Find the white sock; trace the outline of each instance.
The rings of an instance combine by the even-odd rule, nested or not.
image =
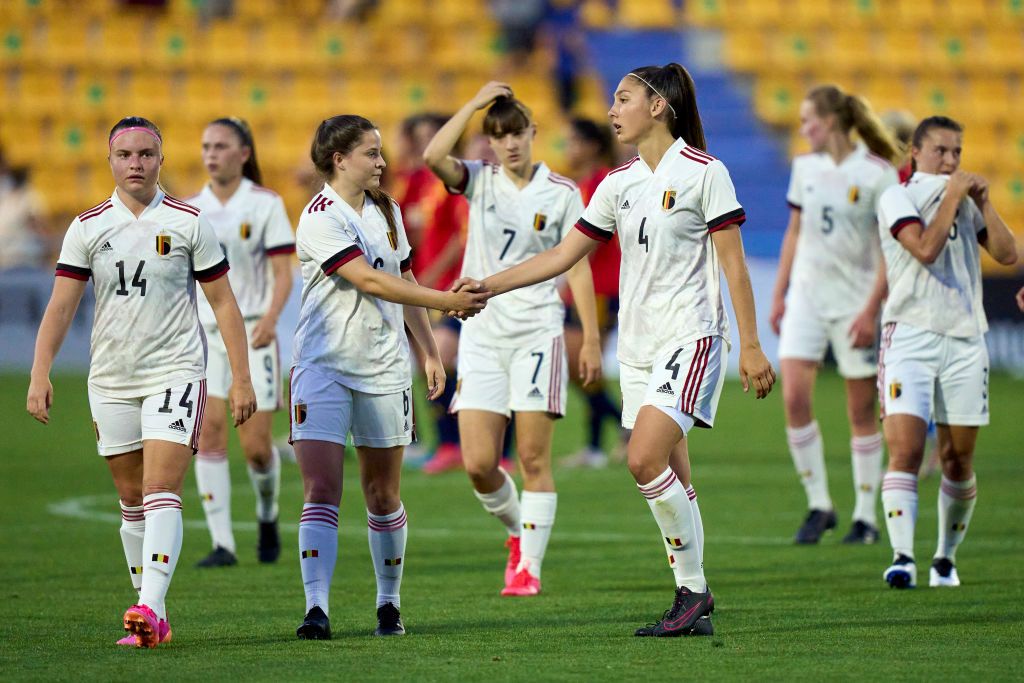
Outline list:
[[[220,545],[234,554],[236,549],[231,520],[231,483],[227,452],[221,451],[199,451],[195,459],[195,471],[197,484],[214,549]]]
[[[505,483],[497,490],[491,493],[481,493],[474,490],[475,495],[481,503],[486,511],[499,519],[507,528],[509,535],[519,536],[521,521],[520,506],[518,494],[514,481],[504,470],[500,469],[505,479]]]
[[[696,532],[696,537],[700,559],[702,569],[703,569],[704,533],[701,515],[695,491],[692,485],[685,489],[691,506]]]
[[[143,500],[145,522],[145,532],[142,549],[143,557],[143,570],[140,590],[139,603],[148,606],[155,612],[159,619],[166,620],[165,598],[180,554],[183,531],[181,498],[175,494],[166,492],[146,495]]]
[[[795,466],[805,490],[809,509],[832,510],[833,504],[828,491],[828,483],[821,434],[817,422],[813,421],[804,427],[786,429],[790,452]]]
[[[869,436],[852,436],[851,441],[851,454],[855,491],[855,507],[852,519],[862,521],[872,526],[877,526],[876,505],[878,489],[882,476],[883,454],[883,439],[880,432]]]
[[[314,606],[319,606],[325,614],[329,614],[329,598],[330,586],[337,558],[338,538],[338,506],[313,503],[305,503],[300,519],[298,536],[301,572],[305,591],[307,612]]]
[[[657,522],[670,553],[670,559],[677,586],[685,586],[693,592],[700,593],[706,592],[706,583],[701,564],[700,552],[692,506],[684,488],[670,467],[649,483],[637,486],[646,499]]]
[[[557,492],[541,492],[523,491],[521,498],[522,533],[521,538],[521,557],[517,573],[525,567],[534,578],[540,579],[542,564],[552,529],[557,507]]]
[[[954,562],[957,548],[963,540],[972,516],[976,501],[976,478],[973,474],[968,480],[960,482],[952,481],[943,476],[938,499],[938,543],[934,558],[945,557]]]
[[[385,515],[375,515],[367,511],[369,545],[377,583],[376,607],[380,607],[388,602],[393,603],[396,608],[400,608],[400,590],[405,562],[405,552],[408,534],[407,519],[404,505],[400,503],[398,510]]]
[[[914,530],[918,506],[917,475],[903,472],[887,472],[883,478],[881,495],[889,538],[895,555],[905,555],[913,559]]]
[[[143,546],[146,526],[144,512],[144,506],[125,506],[122,501],[120,504],[122,519],[120,534],[132,584],[137,593],[141,590],[143,566]]]
[[[276,446],[271,446],[271,460],[269,466],[264,470],[259,470],[249,464],[247,469],[256,497],[256,517],[259,522],[272,522],[277,520],[279,512],[278,501],[280,486],[280,456]]]

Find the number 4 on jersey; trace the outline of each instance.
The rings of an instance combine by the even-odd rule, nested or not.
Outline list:
[[[140,296],[145,296],[147,283],[146,279],[142,277],[143,268],[145,264],[145,260],[141,260],[138,265],[131,283],[133,287],[140,289]],[[125,261],[119,261],[115,264],[119,272],[119,287],[115,292],[117,295],[128,296],[129,292],[126,285],[125,274]]]

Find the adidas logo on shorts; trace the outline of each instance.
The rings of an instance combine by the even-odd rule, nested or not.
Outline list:
[[[110,241],[106,241],[100,248],[99,251],[102,252],[113,251],[113,248],[109,242]]]
[[[529,394],[528,393],[528,398],[543,398],[543,395],[535,385]]]
[[[489,205],[488,204],[486,211],[489,212],[495,212],[497,207],[493,204]]]
[[[627,199],[626,201],[624,201],[620,208],[620,210],[627,210],[631,207]]]
[[[186,428],[182,419],[179,419],[169,425],[168,428],[169,429],[177,431],[184,433],[186,432]]]
[[[670,383],[666,382],[657,389],[655,393],[660,393],[672,395],[675,393],[671,387]]]

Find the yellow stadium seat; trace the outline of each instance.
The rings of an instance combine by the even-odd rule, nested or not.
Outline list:
[[[18,111],[33,115],[42,116],[52,115],[67,106],[64,95],[70,88],[72,78],[64,72],[52,69],[34,69],[22,72],[17,80],[17,100],[14,104],[14,108]]]
[[[813,31],[775,34],[770,40],[769,57],[768,64],[772,70],[790,74],[805,73],[812,70],[815,64],[819,64],[823,57],[820,41]]]
[[[754,73],[768,68],[766,57],[768,43],[763,32],[756,29],[735,28],[726,32],[723,48],[725,63],[732,69],[745,73]]]
[[[617,16],[618,23],[625,27],[639,29],[666,28],[673,28],[678,25],[678,21],[673,0],[619,0]]]
[[[836,0],[834,5],[835,27],[839,29],[850,30],[856,27],[877,27],[883,25],[890,16],[888,0]]]
[[[741,0],[689,0],[683,4],[683,13],[684,23],[698,27],[719,28],[726,27],[733,28],[741,25],[746,26],[748,22],[742,21],[742,6],[746,4]]]
[[[985,51],[983,62],[986,69],[1002,73],[1020,73],[1022,69],[1022,55],[1024,55],[1024,40],[1020,28],[989,26],[985,40]]]
[[[924,49],[929,70],[943,72],[973,73],[980,71],[984,63],[983,47],[978,43],[972,32],[963,29],[941,30],[929,32],[924,41]]]
[[[374,22],[381,24],[389,28],[422,25],[424,19],[431,10],[425,0],[382,0],[378,5],[374,17]]]
[[[863,93],[871,102],[876,111],[883,111],[887,109],[906,109],[913,100],[915,91],[912,83],[905,76],[879,73],[874,73],[866,79]]]
[[[4,21],[0,30],[0,68],[6,68],[20,65],[26,62],[33,51],[33,44],[37,39],[36,35],[37,31],[34,22],[27,21],[21,24]]]
[[[1019,0],[994,0],[995,4],[995,10],[993,19],[999,26],[1013,26],[1019,29],[1024,27],[1024,3]]]
[[[965,120],[968,113],[967,94],[963,84],[953,79],[947,78],[932,78],[918,82],[915,97],[909,101],[911,110],[923,112],[925,116],[938,115],[946,116],[960,120]]]
[[[581,5],[580,10],[580,15],[581,23],[588,28],[595,29],[605,29],[611,27],[614,22],[614,13],[609,0],[584,0]]]
[[[798,0],[786,10],[787,25],[791,22],[804,28],[815,28],[833,26],[835,22],[834,9],[831,2],[819,0]]]
[[[895,21],[893,25],[902,27],[906,30],[919,30],[923,28],[929,28],[939,23],[945,23],[945,4],[937,0],[886,0],[887,4],[895,11]],[[954,0],[961,2],[969,2],[974,0]]]
[[[256,62],[257,54],[253,48],[251,37],[252,31],[249,25],[229,20],[220,20],[212,22],[206,32],[204,48],[202,54],[202,60],[207,67],[219,68],[238,69],[249,66]],[[259,55],[260,60],[267,59],[266,55]]]
[[[944,24],[951,26],[963,28],[975,28],[985,26],[992,18],[993,8],[988,0],[957,0],[946,4],[944,12],[946,20]]]
[[[889,28],[876,35],[877,55],[883,56],[888,70],[895,70],[901,72],[919,72],[928,68],[926,50],[920,31],[900,28]]]
[[[788,27],[792,26],[789,16],[792,11],[792,3],[787,0],[746,0],[742,7],[742,12],[736,21],[752,27],[757,27],[764,29],[779,27]]]
[[[981,125],[987,129],[997,123],[1010,121],[1014,114],[1013,90],[1009,86],[1007,78],[1000,76],[983,76],[979,75],[972,78],[969,83],[969,100],[971,104],[971,121]]]
[[[754,90],[754,103],[757,114],[764,120],[770,124],[784,126],[792,126],[798,119],[798,109],[805,93],[805,88],[800,82],[794,79],[767,78],[762,77],[757,79]]]
[[[831,34],[831,45],[826,62],[836,74],[846,74],[866,71],[875,67],[878,62],[871,39],[871,32],[859,29],[837,30]]]
[[[355,68],[372,61],[374,55],[370,52],[371,38],[368,32],[359,30],[353,25],[340,22],[321,22],[317,27],[314,38],[314,60],[321,65],[346,69]]]
[[[92,60],[96,66],[114,69],[125,67],[127,53],[133,55],[152,51],[155,47],[149,39],[152,34],[152,19],[144,14],[119,13],[105,19],[101,22],[96,40],[92,48]]]
[[[161,21],[156,26],[151,37],[148,49],[141,53],[148,66],[167,69],[176,68],[189,68],[202,65],[206,68],[213,66],[205,54],[204,35],[196,29],[194,25]]]
[[[45,41],[38,42],[35,55],[39,64],[56,67],[68,65],[77,66],[86,65],[92,58],[92,46],[91,35],[99,30],[92,20],[75,17],[49,20],[45,33]]]

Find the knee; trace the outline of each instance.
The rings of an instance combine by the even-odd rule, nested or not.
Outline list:
[[[783,395],[785,411],[788,419],[791,425],[800,426],[807,425],[812,419],[812,413],[811,398],[809,394],[796,388],[786,389],[785,382],[783,385]]]
[[[341,488],[333,483],[321,480],[306,480],[304,483],[304,502],[311,503],[339,506],[341,499]]]
[[[485,487],[500,475],[498,463],[479,458],[467,458],[465,464],[466,472],[474,486],[479,490],[481,486]]]
[[[524,478],[528,480],[537,479],[549,476],[551,471],[550,458],[544,449],[528,448],[519,448],[517,453],[520,460],[520,465]]]
[[[272,458],[272,447],[270,443],[264,440],[244,440],[242,444],[243,451],[248,462],[257,469],[264,470],[270,466]]]
[[[400,496],[399,487],[397,482],[371,480],[364,488],[364,494],[367,509],[373,514],[380,515],[388,514],[397,510],[400,504]]]
[[[627,465],[635,481],[640,484],[645,484],[655,479],[664,469],[664,467],[659,468],[657,463],[653,462],[651,458],[631,448],[627,451]]]
[[[848,418],[852,427],[860,431],[865,431],[876,427],[875,418],[875,402],[873,398],[869,398],[857,403],[849,403],[847,410]]]
[[[943,475],[948,479],[955,481],[963,481],[969,479],[972,474],[973,452],[962,452],[957,450],[952,443],[946,443],[939,446],[939,455],[942,467]]]
[[[176,495],[180,495],[180,490],[176,489],[172,486],[168,484],[160,482],[153,482],[149,483],[145,483],[141,490],[141,494],[138,499],[140,505],[144,497],[156,494],[161,494],[168,493]]]
[[[138,507],[143,505],[143,497],[142,488],[137,489],[139,490],[127,492],[123,491],[119,492],[120,503],[126,507]]]

